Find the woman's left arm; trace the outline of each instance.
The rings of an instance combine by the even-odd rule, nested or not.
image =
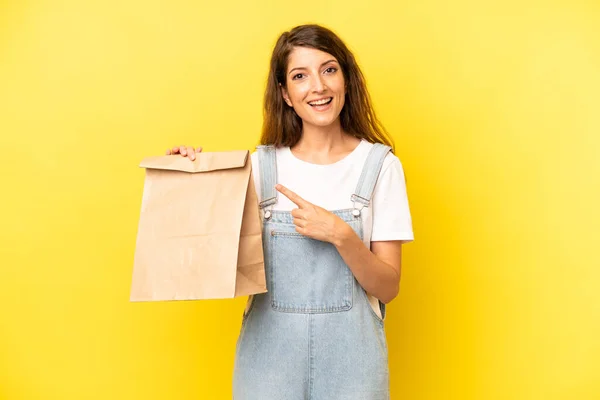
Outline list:
[[[398,295],[401,273],[402,242],[398,240],[394,241],[380,241],[372,242],[370,251],[349,225],[340,220],[345,227],[340,224],[339,233],[333,242],[341,256],[365,291],[386,304],[393,300]]]

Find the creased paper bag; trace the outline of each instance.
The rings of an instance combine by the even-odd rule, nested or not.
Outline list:
[[[266,292],[262,239],[258,203],[251,172],[251,161],[247,150],[226,152],[199,153],[194,161],[179,155],[150,157],[143,160],[139,167],[146,168],[146,172],[136,244],[130,301],[186,300],[228,298]]]

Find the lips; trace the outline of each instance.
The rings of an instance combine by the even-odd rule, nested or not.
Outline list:
[[[308,103],[310,106],[315,107],[323,106],[327,105],[332,102],[333,98],[334,97],[327,97],[325,98],[309,102]]]

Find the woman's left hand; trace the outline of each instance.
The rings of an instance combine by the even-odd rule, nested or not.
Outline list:
[[[294,218],[293,221],[296,227],[296,231],[301,234],[310,238],[338,245],[346,236],[351,227],[336,215],[328,211],[305,200],[295,193],[282,185],[276,185],[277,190],[298,206],[298,208],[294,209],[291,213]]]

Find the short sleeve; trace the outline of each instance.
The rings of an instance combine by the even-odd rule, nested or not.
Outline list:
[[[399,159],[391,153],[387,156],[392,162],[385,162],[375,187],[372,200],[373,218],[373,226],[372,230],[371,241],[383,241],[400,240],[408,243],[414,239],[412,227],[412,222],[408,200],[404,173],[402,165]]]

